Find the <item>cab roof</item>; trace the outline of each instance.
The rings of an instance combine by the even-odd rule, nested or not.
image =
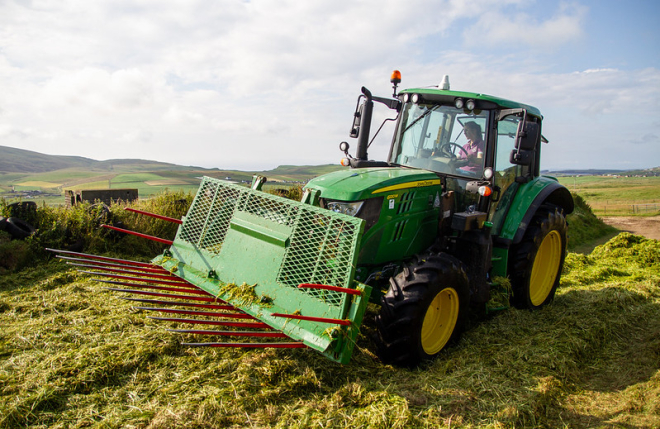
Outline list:
[[[435,102],[452,103],[457,98],[462,98],[466,100],[473,99],[484,109],[494,109],[499,108],[508,109],[523,108],[527,110],[528,114],[542,118],[540,110],[533,106],[489,95],[469,92],[446,90],[434,88],[411,88],[400,91],[398,95],[405,94],[420,94],[424,100]]]

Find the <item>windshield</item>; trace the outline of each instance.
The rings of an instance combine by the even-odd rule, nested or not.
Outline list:
[[[405,103],[402,116],[389,162],[396,164],[431,170],[436,172],[471,177],[481,177],[483,169],[486,136],[483,131],[487,129],[488,111],[472,112],[446,105]]]

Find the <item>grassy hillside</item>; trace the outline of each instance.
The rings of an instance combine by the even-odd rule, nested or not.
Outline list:
[[[271,177],[277,180],[291,180],[293,181],[308,180],[318,176],[345,168],[337,164],[327,164],[329,165],[309,166],[296,166],[282,165],[273,170],[261,172],[261,174],[271,178]]]
[[[37,262],[28,269],[0,274],[0,428],[76,428],[80,427],[197,428],[247,427],[307,428],[389,428],[660,427],[660,243],[623,233],[588,255],[569,254],[555,302],[541,311],[507,310],[472,323],[459,344],[428,365],[413,371],[384,365],[375,357],[370,339],[376,307],[371,307],[353,361],[346,367],[330,362],[311,350],[288,351],[227,349],[191,349],[180,346],[180,341],[199,338],[165,332],[174,324],[158,324],[128,302],[106,292],[100,284],[58,261]],[[144,260],[147,253],[155,251],[90,228],[97,214],[80,209],[64,214],[50,208],[40,226],[54,225],[50,240],[62,240],[65,232],[86,234],[89,249]],[[162,222],[143,223],[139,216],[123,219],[132,226],[166,238],[173,232],[159,229]],[[176,217],[180,197],[166,197],[147,209]]]
[[[568,250],[580,253],[590,253],[593,248],[598,244],[602,244],[605,240],[613,237],[618,232],[615,228],[607,225],[593,213],[590,205],[578,194],[574,194],[573,197],[575,206],[574,212],[567,216],[567,221],[569,225],[568,234]]]
[[[82,157],[70,156],[55,156],[3,146],[0,146],[0,171],[11,172],[39,172],[50,171],[73,167],[82,168],[91,168],[96,161]]]
[[[14,200],[21,198],[21,194],[11,194],[12,186],[17,192],[38,191],[61,196],[45,196],[33,195],[29,197],[50,204],[64,204],[63,190],[136,188],[142,198],[149,198],[165,190],[195,192],[199,184],[199,177],[206,176],[223,179],[227,178],[239,182],[250,183],[254,173],[266,176],[269,180],[264,189],[270,190],[293,186],[307,181],[314,177],[344,168],[334,164],[314,166],[283,165],[268,171],[246,171],[207,169],[181,166],[151,161],[127,159],[100,161],[79,157],[53,156],[8,147],[0,146],[0,196]],[[597,215],[657,214],[660,209],[660,167],[641,171],[645,174],[657,174],[650,177],[614,177],[601,175],[608,173],[626,173],[618,170],[581,170],[556,172],[561,183],[586,201]]]
[[[228,179],[238,182],[250,183],[254,174],[259,174],[268,177],[269,181],[265,186],[267,190],[293,186],[297,183],[303,183],[316,176],[342,168],[338,165],[306,166],[281,166],[273,170],[257,172],[231,170],[205,169],[144,160],[124,159],[97,161],[80,157],[55,156],[2,146],[0,146],[0,196],[12,201],[27,197],[27,191],[36,191],[53,195],[41,195],[33,193],[28,197],[47,204],[64,204],[64,190],[137,188],[141,198],[149,198],[166,190],[190,192],[195,192],[199,185],[201,176]]]
[[[151,170],[189,168],[167,163],[146,160],[126,159],[118,159],[103,161],[99,161],[87,158],[75,156],[65,156],[49,155],[31,151],[4,146],[0,146],[0,172],[29,173],[40,173],[66,169],[72,169],[98,171],[112,171],[116,169],[123,170],[139,170],[147,168]]]

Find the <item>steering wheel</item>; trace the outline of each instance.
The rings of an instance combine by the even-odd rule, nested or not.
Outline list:
[[[465,149],[460,145],[456,143],[452,142],[448,142],[445,146],[447,148],[445,152],[449,154],[454,158],[458,158],[450,147],[455,147],[459,149],[460,151],[464,152],[466,160],[469,155],[466,149]]]
[[[460,145],[456,143],[452,142],[448,142],[443,145],[441,149],[442,153],[446,154],[450,159],[449,163],[453,169],[459,168],[467,165],[469,161],[468,158],[469,155],[466,149],[465,149]],[[456,147],[465,154],[465,158],[460,158],[454,153]]]

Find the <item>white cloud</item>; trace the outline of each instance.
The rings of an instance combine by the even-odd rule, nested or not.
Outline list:
[[[120,70],[110,73],[104,70],[93,68],[85,68],[71,73],[62,73],[47,81],[42,87],[43,101],[45,105],[56,107],[79,107],[85,109],[94,109],[104,114],[150,107],[154,102],[155,82],[139,70]]]
[[[0,123],[0,139],[7,139],[13,137],[20,139],[25,139],[29,137],[31,133],[27,130],[18,129],[9,124],[4,124]]]
[[[517,0],[434,1],[410,0],[404,4],[390,0],[301,2],[296,0],[184,0],[34,1],[26,3],[8,0],[0,4],[0,144],[52,153],[87,156],[98,159],[133,157],[224,168],[268,168],[284,164],[335,162],[339,158],[338,143],[346,139],[359,89],[364,84],[378,95],[390,95],[389,73],[394,67],[403,71],[403,87],[435,85],[449,73],[453,88],[494,94],[536,105],[546,114],[545,132],[557,136],[564,155],[576,148],[562,145],[565,136],[582,134],[580,129],[620,115],[622,137],[634,110],[640,136],[656,134],[660,78],[657,69],[624,71],[593,64],[583,71],[550,74],[542,65],[557,47],[565,47],[584,37],[585,8],[575,5]],[[386,156],[387,137],[376,141],[370,153],[380,157]],[[538,53],[520,52],[521,43],[542,46]],[[550,161],[561,163],[561,157],[548,150]],[[470,40],[491,50],[486,56]],[[460,39],[462,34],[480,34],[477,39]],[[375,116],[379,121],[391,112],[378,111]],[[610,131],[605,140],[619,134]]]
[[[526,45],[538,49],[556,48],[575,41],[583,36],[583,21],[587,12],[585,7],[577,5],[570,5],[563,3],[557,13],[545,19],[539,19],[530,11],[521,11],[514,13],[512,8],[504,10],[495,10],[480,15],[476,23],[466,29],[464,33],[464,37],[467,43],[495,46],[500,46],[504,44],[510,44]],[[532,9],[537,8],[539,5],[532,5]]]

